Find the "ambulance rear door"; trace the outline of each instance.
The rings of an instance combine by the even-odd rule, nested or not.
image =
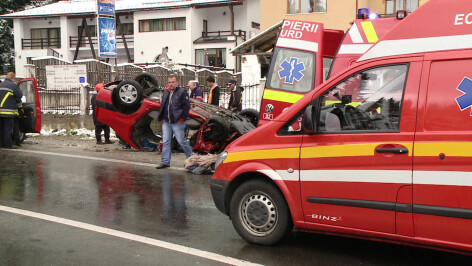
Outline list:
[[[41,107],[40,103],[39,94],[36,81],[34,78],[27,78],[19,80],[18,85],[23,93],[22,104],[25,112],[24,115],[20,117],[20,131],[24,133],[40,133],[41,129]]]
[[[323,82],[323,48],[324,26],[320,23],[291,20],[284,20],[276,45],[272,58],[268,76],[261,104],[260,120],[259,125],[261,125],[268,121],[273,120],[287,108],[299,100],[316,86]]]

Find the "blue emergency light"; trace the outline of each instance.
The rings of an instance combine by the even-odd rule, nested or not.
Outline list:
[[[359,19],[366,19],[368,18],[370,13],[369,8],[360,8],[359,10],[358,8],[357,17]]]

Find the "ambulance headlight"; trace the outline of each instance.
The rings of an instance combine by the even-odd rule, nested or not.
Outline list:
[[[225,151],[221,153],[220,153],[217,158],[215,165],[215,170],[227,157],[228,153]]]

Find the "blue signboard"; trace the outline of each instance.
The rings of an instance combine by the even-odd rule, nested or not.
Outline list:
[[[99,45],[99,57],[117,57],[116,40],[116,21],[114,18],[98,17]]]
[[[98,15],[104,15],[111,16],[115,16],[115,1],[113,0],[99,0],[97,1],[98,5]]]

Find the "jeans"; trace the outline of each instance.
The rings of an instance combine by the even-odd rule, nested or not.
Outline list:
[[[182,148],[187,158],[193,155],[193,151],[185,137],[185,132],[186,124],[185,122],[169,123],[164,120],[162,125],[163,137],[163,142],[162,157],[161,162],[165,165],[170,165],[172,148],[171,149],[171,144],[173,136],[175,135],[177,141]]]

